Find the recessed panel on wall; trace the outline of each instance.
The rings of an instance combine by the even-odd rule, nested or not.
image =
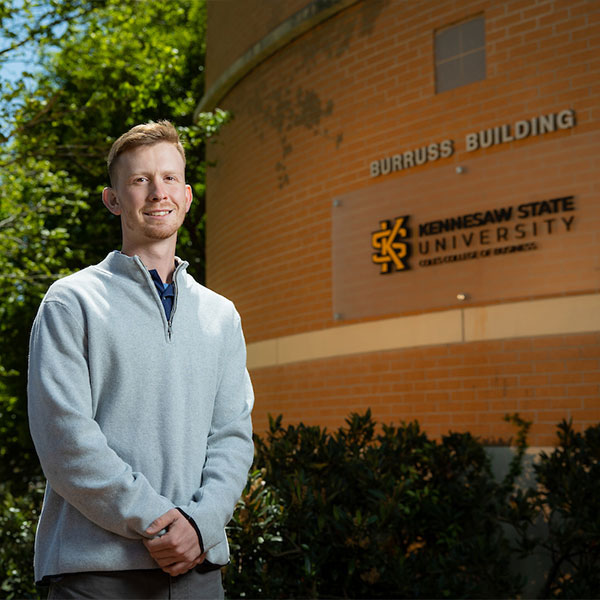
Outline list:
[[[600,285],[600,178],[593,149],[599,147],[600,136],[596,133],[579,133],[470,158],[462,163],[440,164],[419,172],[395,173],[364,188],[332,199],[333,311],[339,320],[445,308],[470,302],[490,302],[598,290]]]

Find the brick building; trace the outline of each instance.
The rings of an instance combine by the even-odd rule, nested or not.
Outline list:
[[[285,423],[300,421],[337,428],[351,412],[371,408],[377,421],[398,423],[417,419],[431,436],[462,430],[493,440],[509,437],[514,430],[502,421],[506,413],[518,412],[533,423],[530,442],[537,447],[554,443],[556,423],[570,417],[580,429],[600,421],[600,3],[590,0],[354,0],[320,1],[208,0],[206,91],[197,110],[226,109],[235,116],[209,150],[216,166],[209,170],[207,186],[207,285],[234,300],[242,316],[256,398],[254,417],[257,432],[267,428],[267,414],[283,414]]]

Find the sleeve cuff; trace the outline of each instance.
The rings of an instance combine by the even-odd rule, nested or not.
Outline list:
[[[202,538],[201,533],[194,519],[191,517],[179,507],[175,507],[182,515],[193,527],[198,537],[201,553],[202,555],[204,552],[204,546]]]

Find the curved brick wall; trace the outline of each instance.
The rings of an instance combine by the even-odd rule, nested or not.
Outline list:
[[[242,316],[251,357],[266,341],[331,329],[342,332],[345,326],[459,307],[453,299],[425,309],[395,310],[362,318],[333,319],[332,199],[362,190],[375,192],[381,182],[414,180],[424,174],[432,178],[474,159],[464,145],[465,134],[568,109],[576,111],[576,126],[476,150],[477,159],[502,162],[505,182],[528,180],[521,156],[528,148],[539,172],[553,178],[553,189],[568,190],[577,185],[588,212],[577,213],[590,229],[588,245],[570,248],[569,253],[589,256],[590,273],[600,272],[596,255],[598,214],[590,205],[600,189],[598,154],[600,103],[600,5],[584,1],[454,1],[424,0],[419,3],[370,0],[354,4],[301,35],[251,70],[218,103],[235,116],[209,150],[216,165],[208,173],[208,200],[207,285],[234,300]],[[432,434],[468,429],[491,440],[508,436],[501,416],[515,410],[534,421],[532,444],[552,444],[555,423],[569,416],[581,427],[600,420],[599,336],[593,310],[584,324],[557,335],[550,325],[545,335],[512,334],[509,338],[474,342],[444,343],[279,364],[276,357],[251,369],[257,397],[255,415],[257,430],[266,427],[268,413],[283,413],[285,419],[338,427],[350,410],[372,409],[378,419],[396,422],[418,418]],[[436,95],[433,47],[435,30],[482,13],[485,19],[486,79]],[[276,17],[255,13],[252,20],[232,9],[240,2],[217,3],[209,10],[207,68],[212,81],[262,35],[308,3],[288,3]],[[546,254],[546,272],[558,282],[533,293],[523,283],[502,285],[502,296],[478,304],[483,307],[501,302],[530,301],[581,294],[599,294],[600,276],[588,278],[582,286],[559,250]],[[453,156],[372,178],[370,162],[445,139],[457,140]],[[468,212],[457,195],[445,199],[440,193],[440,211],[456,215]],[[220,45],[224,33],[248,26],[246,37],[225,52]],[[560,286],[561,277],[574,279],[571,287]]]

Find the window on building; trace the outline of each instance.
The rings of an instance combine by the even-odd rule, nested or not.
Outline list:
[[[485,24],[483,15],[475,18],[441,30],[435,33],[435,55],[436,93],[447,91],[466,84],[485,79]]]

